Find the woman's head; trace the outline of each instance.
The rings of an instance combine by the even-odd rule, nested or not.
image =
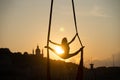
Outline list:
[[[67,43],[68,42],[66,37],[65,36],[62,40],[62,44]]]

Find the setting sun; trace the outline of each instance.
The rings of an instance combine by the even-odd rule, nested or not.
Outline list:
[[[58,54],[63,54],[64,52],[64,51],[61,47],[57,46],[56,45],[55,49]]]

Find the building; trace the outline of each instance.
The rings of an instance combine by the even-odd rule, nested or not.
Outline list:
[[[37,47],[35,51],[35,55],[38,56],[39,56],[43,58],[43,49],[41,54],[41,49],[40,51],[38,44]]]

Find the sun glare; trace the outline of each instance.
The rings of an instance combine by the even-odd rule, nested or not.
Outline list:
[[[64,51],[61,47],[57,46],[56,45],[55,49],[58,54],[63,54],[64,52]]]
[[[62,28],[61,26],[60,31],[63,32],[64,30],[63,26]]]

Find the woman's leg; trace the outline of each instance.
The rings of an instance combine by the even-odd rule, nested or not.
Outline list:
[[[56,54],[58,53],[54,50],[54,49],[50,47],[45,47],[49,49]]]
[[[61,58],[63,58],[61,54],[60,56],[54,49],[50,47],[45,47],[49,49],[54,53]]]
[[[83,48],[80,48],[80,49],[73,53],[69,54],[68,58],[72,57],[78,54]]]

